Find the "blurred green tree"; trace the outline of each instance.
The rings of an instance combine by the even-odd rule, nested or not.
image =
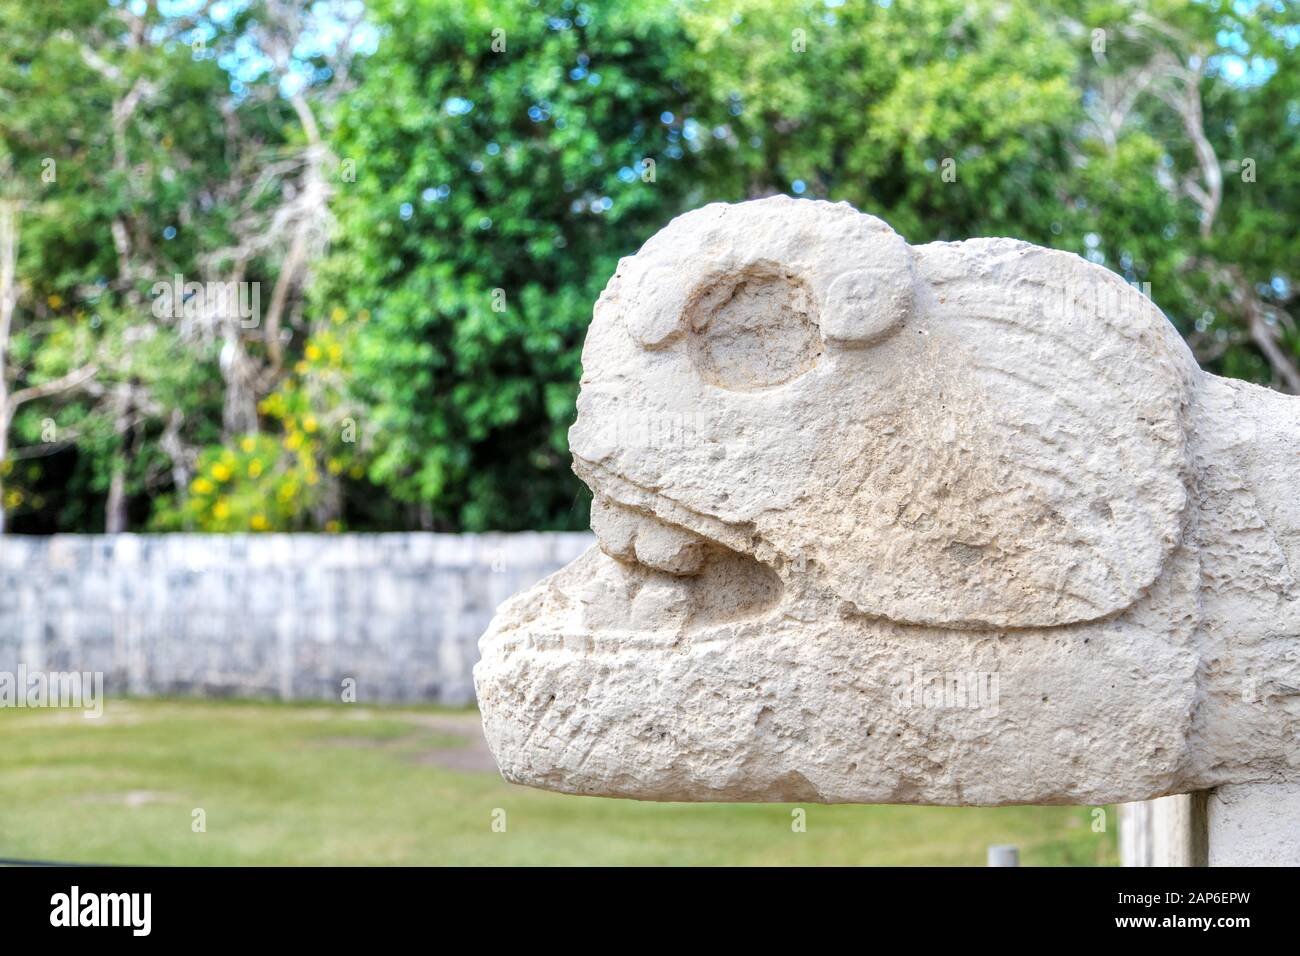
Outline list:
[[[1073,251],[1147,287],[1208,369],[1300,393],[1300,332],[1296,326],[1300,135],[1299,26],[1287,5],[1259,0],[881,0],[737,0],[582,3],[575,0],[368,0],[364,27],[356,0],[252,0],[237,4],[10,0],[0,14],[0,267],[0,409],[0,498],[20,530],[342,528],[522,529],[584,527],[586,491],[568,472],[567,440],[590,309],[617,263],[674,216],[704,203],[781,193],[849,202],[888,221],[912,243],[1001,234]],[[179,273],[205,281],[262,281],[263,321],[252,329],[202,311],[180,320],[151,313],[151,285]],[[353,61],[367,37],[378,39],[372,55]]]
[[[447,0],[378,0],[372,11],[383,31],[377,53],[363,64],[364,82],[344,106],[333,144],[339,156],[356,162],[357,183],[341,188],[336,207],[341,226],[335,255],[324,271],[323,293],[373,313],[354,360],[355,385],[368,411],[367,427],[377,448],[370,476],[401,499],[420,503],[422,526],[464,530],[585,527],[586,503],[568,471],[566,431],[571,421],[580,370],[579,350],[592,305],[620,256],[633,251],[673,213],[702,199],[705,186],[677,119],[688,103],[682,75],[691,51],[678,16],[666,5],[623,2],[541,11],[528,4]]]
[[[158,470],[170,421],[185,421],[200,437],[211,411],[196,373],[204,364],[181,348],[175,329],[154,323],[147,300],[150,282],[192,263],[197,235],[214,227],[214,220],[201,216],[198,228],[181,230],[214,168],[222,166],[220,96],[229,81],[221,70],[175,39],[189,22],[164,23],[153,9],[134,15],[97,0],[74,0],[58,5],[15,1],[0,9],[0,160],[7,193],[23,207],[15,232],[18,280],[12,300],[11,357],[22,354],[24,363],[5,362],[6,388],[40,395],[0,421],[4,437],[16,439],[9,467],[20,461],[31,495],[12,489],[7,504],[25,506],[31,518],[57,514],[56,527],[125,529],[130,496],[144,494]],[[55,455],[52,477],[43,467]]]
[[[674,4],[446,3],[435,0],[382,0],[374,11],[387,32],[339,123],[338,150],[357,159],[360,180],[339,199],[342,236],[331,284],[377,316],[358,344],[357,378],[379,450],[371,476],[401,498],[429,503],[428,524],[463,529],[581,526],[565,452],[580,342],[594,301],[615,263],[674,215],[709,200],[732,201],[780,192],[849,202],[886,219],[912,242],[1007,234],[1078,253],[1148,287],[1210,368],[1300,391],[1288,263],[1295,262],[1295,179],[1284,174],[1296,150],[1295,93],[1295,29],[1283,11],[1261,4],[1151,2],[1035,3],[995,0],[917,0],[905,4],[764,0]],[[1267,188],[1222,179],[1249,152],[1270,178]],[[638,164],[648,156],[656,161],[656,181],[642,183]]]
[[[329,230],[329,179],[336,171],[314,114],[346,85],[346,69],[355,50],[349,35],[321,41],[323,17],[333,34],[357,24],[361,9],[354,4],[269,0],[234,5],[205,2],[162,5],[76,0],[56,5],[16,0],[0,9],[0,153],[7,194],[22,208],[12,342],[2,383],[17,396],[40,394],[1,421],[0,452],[9,436],[16,440],[5,467],[25,479],[0,501],[26,506],[20,528],[118,531],[137,526],[190,527],[195,513],[183,506],[205,447],[234,445],[261,426],[258,402],[278,388],[312,324],[302,313],[302,286]],[[160,309],[159,289],[179,278],[203,286],[258,286],[258,313],[248,317],[202,293]]]
[[[1149,287],[1150,294],[1185,336],[1204,367],[1300,394],[1300,333],[1296,325],[1295,263],[1300,260],[1300,231],[1296,227],[1300,183],[1291,173],[1300,157],[1300,25],[1284,3],[1151,0],[1132,2],[1061,5],[1062,28],[1088,45],[1088,53],[1079,57],[1075,81],[1086,120],[1076,134],[1071,189],[1085,243],[1066,245]]]

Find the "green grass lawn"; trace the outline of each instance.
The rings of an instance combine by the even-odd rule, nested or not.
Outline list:
[[[1106,808],[1107,833],[1093,833],[1090,808],[1020,807],[990,809],[807,805],[806,833],[792,832],[792,805],[657,804],[555,795],[507,785],[490,766],[473,712],[349,705],[285,705],[243,702],[109,700],[99,721],[72,711],[0,709],[0,857],[134,864],[762,864],[983,865],[989,843],[1017,843],[1024,865],[1112,865],[1117,861],[1114,808]],[[194,809],[203,809],[207,832],[192,832]],[[505,811],[506,832],[493,832],[494,811]]]

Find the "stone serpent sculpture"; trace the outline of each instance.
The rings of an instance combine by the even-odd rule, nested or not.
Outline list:
[[[1300,779],[1300,398],[1204,373],[1160,309],[1119,277],[1074,255],[1004,238],[910,246],[882,221],[841,204],[777,198],[706,206],[676,219],[620,264],[596,305],[585,345],[577,421],[569,435],[575,470],[593,491],[592,527],[600,543],[568,567],[502,605],[481,644],[475,679],[487,740],[506,780],[562,792],[659,800],[852,802],[958,805],[1109,803],[1257,781]]]

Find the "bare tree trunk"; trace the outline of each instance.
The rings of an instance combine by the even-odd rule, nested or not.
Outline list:
[[[117,534],[126,531],[128,522],[127,518],[125,489],[126,465],[122,456],[115,456],[106,505],[105,534]]]
[[[6,532],[6,516],[4,500],[3,476],[0,476],[0,536]],[[2,462],[7,452],[6,442],[0,437],[0,462]],[[3,427],[7,432],[7,424],[0,421],[0,427]]]
[[[3,415],[0,413],[0,463],[5,462],[7,455],[7,442],[8,422],[4,420]],[[6,516],[4,495],[3,474],[0,474],[0,536],[6,532]]]
[[[219,364],[226,387],[223,408],[223,440],[228,443],[239,435],[258,432],[256,367],[247,353],[236,321],[226,320],[225,339],[220,355]]]
[[[117,389],[117,413],[114,430],[122,442],[122,447],[112,458],[112,470],[105,508],[105,534],[123,533],[127,527],[126,498],[126,480],[129,461],[131,429],[130,416],[132,403],[129,383],[122,383]]]
[[[269,308],[264,321],[263,335],[270,363],[268,378],[273,380],[283,365],[283,348],[280,340],[281,320],[289,295],[299,278],[299,274],[306,264],[308,256],[308,238],[304,227],[298,227],[282,264],[280,274],[274,288]]]
[[[0,466],[7,460],[10,417],[7,354],[17,293],[15,280],[18,233],[18,204],[12,200],[0,201]],[[6,532],[5,502],[2,471],[0,473],[0,535]]]
[[[171,460],[172,482],[179,500],[183,503],[188,495],[192,472],[190,454],[184,443],[181,432],[185,419],[183,412],[178,408],[173,408],[170,412],[167,425],[159,439],[159,445]]]
[[[112,459],[112,473],[105,508],[105,533],[112,534],[127,532],[129,523],[128,510],[127,480],[132,465],[138,453],[137,430],[133,421],[142,399],[147,403],[147,395],[137,397],[136,390],[138,384],[132,381],[126,381],[117,386],[115,398],[116,412],[114,431],[121,439],[121,447]]]
[[[9,449],[9,430],[18,407],[26,402],[81,386],[96,374],[97,367],[88,365],[52,380],[10,392],[8,350],[17,298],[16,265],[19,236],[19,215],[21,201],[3,198],[0,202],[0,464],[7,460]],[[6,516],[4,503],[3,473],[0,473],[0,534],[6,533]]]

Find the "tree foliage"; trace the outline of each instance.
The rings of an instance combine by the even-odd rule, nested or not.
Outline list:
[[[0,197],[21,210],[12,329],[0,352],[5,391],[29,396],[5,425],[0,484],[18,530],[95,530],[118,519],[133,527],[233,530],[427,527],[454,530],[584,527],[585,492],[568,471],[567,443],[590,309],[617,263],[674,216],[702,204],[782,193],[847,202],[886,219],[912,243],[1004,234],[1076,252],[1147,288],[1208,369],[1300,393],[1300,346],[1294,288],[1300,116],[1299,27],[1285,4],[1216,0],[916,0],[888,3],[767,0],[578,3],[573,0],[370,0],[358,25],[359,0],[258,0],[213,6],[14,0],[0,12]],[[247,330],[200,315],[193,322],[160,320],[148,312],[150,283],[177,274],[263,282],[263,324]],[[58,179],[42,181],[42,162],[53,159]]]

